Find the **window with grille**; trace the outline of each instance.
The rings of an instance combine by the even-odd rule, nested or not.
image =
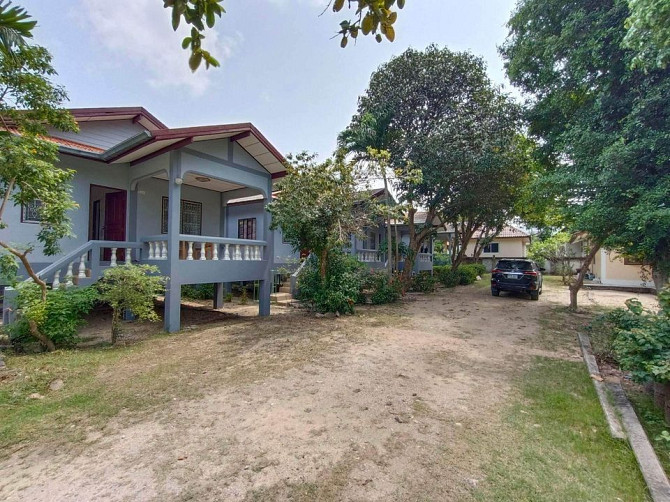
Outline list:
[[[33,201],[23,204],[22,203],[21,221],[28,223],[38,223],[41,221],[40,210],[42,205],[42,201],[38,199],[33,200]]]
[[[483,251],[485,253],[498,253],[499,251],[499,243],[491,243],[486,245],[485,244]]]
[[[238,219],[238,239],[247,239],[256,240],[256,218],[247,218],[245,219]]]
[[[180,233],[191,235],[202,235],[202,203],[182,199],[180,211]],[[162,204],[161,233],[168,234],[168,197],[162,197]]]

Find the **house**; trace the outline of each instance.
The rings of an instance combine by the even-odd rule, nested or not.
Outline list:
[[[168,279],[165,301],[165,330],[172,332],[180,329],[181,286],[185,284],[215,283],[214,308],[222,307],[225,283],[241,281],[260,281],[259,315],[269,315],[275,235],[270,229],[270,215],[263,209],[271,197],[273,180],[285,175],[284,158],[272,144],[250,123],[170,129],[142,107],[124,108],[91,108],[70,110],[81,128],[78,133],[51,130],[49,139],[58,145],[61,166],[74,170],[73,197],[80,207],[70,214],[75,237],[61,241],[62,253],[56,257],[44,256],[38,248],[29,256],[39,276],[55,287],[93,284],[106,268],[129,262],[156,265]],[[39,228],[39,200],[25,206],[7,208],[8,228],[0,230],[2,237],[13,242],[34,242]],[[258,209],[241,221],[231,213],[228,202],[250,196],[259,196]],[[10,290],[5,293],[3,320],[9,321],[14,293]]]
[[[651,276],[651,269],[644,267],[642,263],[624,257],[617,252],[601,249],[596,255],[592,264],[589,270],[595,275],[594,283],[601,284],[606,287],[620,288],[653,289],[655,285]]]
[[[497,260],[505,258],[527,258],[527,248],[531,242],[531,235],[523,230],[511,225],[505,225],[498,235],[493,238],[489,244],[485,245],[480,256],[480,260],[486,267],[488,271],[492,270]],[[475,248],[479,240],[485,237],[481,229],[477,229],[466,245],[466,258],[474,259]],[[454,240],[454,229],[452,225],[445,225],[445,230],[438,233],[438,237],[442,240],[446,241],[448,247],[453,246]]]

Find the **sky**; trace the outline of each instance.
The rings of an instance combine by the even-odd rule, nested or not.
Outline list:
[[[346,10],[336,14],[329,10],[321,15],[329,0],[226,0],[223,4],[227,12],[207,35],[203,45],[221,62],[221,67],[190,73],[187,63],[189,53],[180,47],[185,30],[172,32],[168,11],[161,0],[17,0],[38,22],[34,41],[48,48],[54,56],[53,64],[59,74],[54,80],[67,89],[70,107],[143,106],[170,127],[251,122],[284,154],[306,150],[327,158],[335,148],[337,134],[347,126],[356,109],[358,96],[364,93],[372,72],[382,64],[409,47],[421,50],[432,43],[457,51],[468,50],[484,58],[492,81],[509,87],[497,49],[507,34],[505,26],[516,0],[408,0],[395,25],[396,40],[377,44],[372,37],[359,37],[358,42],[341,49],[337,38],[332,39],[341,20],[352,17]]]

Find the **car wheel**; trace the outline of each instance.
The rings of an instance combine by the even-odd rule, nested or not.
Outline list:
[[[530,294],[531,300],[535,301],[539,300],[539,291],[531,291]]]
[[[491,289],[492,296],[498,296],[500,295],[500,291],[497,289]]]

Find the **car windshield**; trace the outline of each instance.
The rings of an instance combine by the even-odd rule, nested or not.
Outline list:
[[[502,261],[499,261],[496,268],[503,270],[515,270],[524,271],[532,269],[532,263],[528,261],[520,260],[506,260]]]

